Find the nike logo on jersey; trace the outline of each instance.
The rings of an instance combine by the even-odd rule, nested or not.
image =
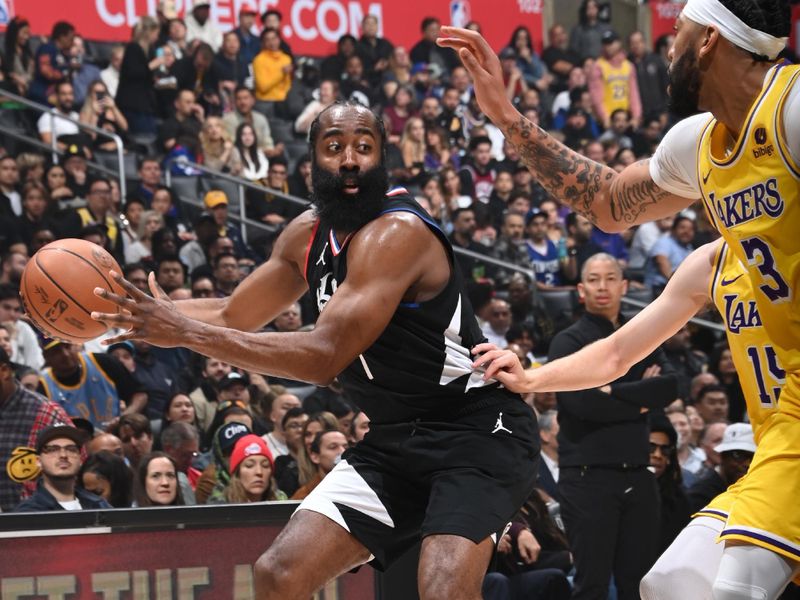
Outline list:
[[[732,279],[728,280],[724,279],[724,276],[721,282],[721,286],[727,286],[732,284],[743,276],[745,274],[741,274],[736,277]]]
[[[704,186],[707,182],[709,178],[712,171],[710,169],[703,178],[702,177]]]

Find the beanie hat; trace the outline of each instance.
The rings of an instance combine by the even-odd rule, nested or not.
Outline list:
[[[230,468],[229,470],[231,474],[235,473],[240,464],[247,458],[251,456],[265,456],[269,461],[271,469],[274,469],[274,461],[271,453],[265,441],[259,436],[253,434],[249,434],[240,438],[236,443],[232,454],[230,458]]]

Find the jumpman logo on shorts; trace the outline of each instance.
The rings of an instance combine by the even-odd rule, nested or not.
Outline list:
[[[494,429],[492,432],[493,434],[499,431],[504,431],[510,434],[513,432],[504,426],[502,420],[502,412],[499,412],[498,418]]]

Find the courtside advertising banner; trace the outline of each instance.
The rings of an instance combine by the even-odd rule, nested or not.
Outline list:
[[[210,18],[225,32],[235,27],[240,9],[246,5],[261,14],[270,9],[277,9],[283,14],[282,35],[291,46],[294,53],[299,55],[322,56],[334,53],[336,41],[345,33],[360,37],[361,21],[366,14],[374,14],[379,18],[381,36],[409,49],[420,39],[420,23],[425,16],[437,17],[443,24],[463,26],[472,21],[479,22],[484,35],[497,51],[508,43],[513,29],[518,25],[526,25],[541,50],[543,0],[211,0]],[[156,15],[158,0],[0,0],[0,28],[16,15],[26,17],[36,35],[48,35],[55,21],[66,20],[75,25],[79,34],[90,40],[127,41],[130,37],[131,28],[142,14]],[[192,0],[174,0],[174,7],[180,17],[191,11]]]
[[[103,600],[254,600],[252,565],[279,533],[281,526],[253,526],[164,531],[91,533],[91,529],[77,529],[66,532],[51,531],[19,532],[13,537],[0,533],[0,597],[4,600],[28,600],[32,598],[54,600],[92,599]],[[317,597],[326,600],[372,600],[375,596],[375,576],[372,568],[366,567],[353,574],[347,574],[329,583]]]

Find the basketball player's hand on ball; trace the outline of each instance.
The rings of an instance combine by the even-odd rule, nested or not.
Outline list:
[[[506,87],[504,83],[500,60],[483,37],[478,33],[470,30],[448,26],[442,26],[436,43],[443,47],[451,48],[457,52],[464,66],[471,76],[478,103],[483,112],[497,125],[501,126],[504,115],[510,114],[519,116],[506,94]]]
[[[92,318],[109,326],[126,329],[127,332],[104,341],[105,346],[126,340],[139,339],[160,347],[178,347],[185,338],[191,320],[180,313],[172,301],[157,283],[153,272],[149,273],[148,283],[152,296],[146,294],[116,272],[111,271],[110,275],[126,292],[128,296],[122,296],[99,287],[93,291],[96,295],[118,305],[120,311],[116,313],[92,312]]]
[[[519,357],[512,351],[499,349],[496,345],[488,343],[476,345],[472,350],[472,355],[480,355],[473,363],[473,369],[477,370],[484,369],[483,380],[496,379],[511,391],[521,393],[529,391],[524,368],[522,367]]]

